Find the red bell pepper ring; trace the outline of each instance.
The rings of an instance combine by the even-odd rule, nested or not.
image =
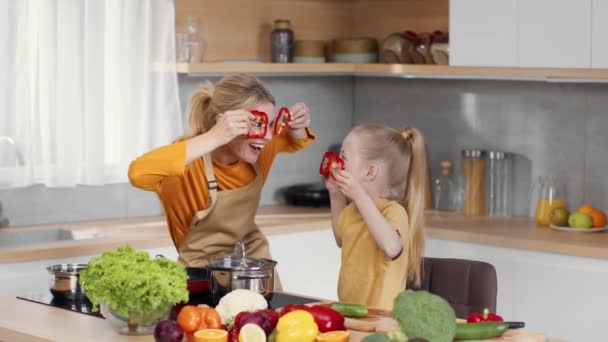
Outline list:
[[[467,317],[467,322],[469,323],[490,322],[502,322],[503,318],[500,316],[493,313],[490,313],[488,309],[487,308],[483,310],[483,313],[474,312]]]
[[[256,117],[250,120],[248,138],[258,139],[256,138],[265,138],[268,128],[268,116],[265,112],[254,110],[250,112]]]
[[[279,111],[273,127],[273,131],[274,135],[279,135],[291,120],[291,114],[288,108],[284,107],[282,107]]]
[[[344,162],[342,158],[334,152],[329,151],[324,154],[321,162],[319,171],[321,175],[325,177],[332,176],[332,178],[335,178],[335,173],[339,170],[344,170]]]
[[[344,323],[345,319],[343,315],[337,311],[329,307],[324,306],[320,305],[314,305],[309,308],[308,312],[312,314],[320,332],[323,333],[333,331],[342,330],[346,330]]]

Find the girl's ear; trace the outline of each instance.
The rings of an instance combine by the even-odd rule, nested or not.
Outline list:
[[[367,171],[365,177],[367,181],[372,181],[377,177],[379,170],[379,168],[377,164],[375,163],[370,163],[367,169]]]

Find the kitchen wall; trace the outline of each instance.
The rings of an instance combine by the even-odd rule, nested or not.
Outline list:
[[[516,214],[525,215],[529,213],[531,193],[530,189],[539,175],[554,173],[567,177],[568,202],[576,207],[584,201],[592,203],[602,208],[608,208],[608,178],[604,177],[608,164],[608,84],[579,84],[501,81],[421,80],[386,78],[356,78],[354,89],[354,123],[375,122],[387,124],[397,128],[409,125],[419,127],[425,135],[433,177],[438,175],[440,160],[460,161],[460,149],[467,148],[498,149],[516,153],[514,185],[515,198],[514,207]],[[456,170],[460,173],[460,165],[456,165]]]
[[[288,106],[298,101],[302,101],[308,104],[312,113],[312,128],[318,137],[309,148],[297,154],[278,156],[262,193],[262,205],[280,203],[279,190],[285,186],[297,183],[312,183],[320,180],[317,173],[319,162],[323,152],[333,143],[338,143],[352,124],[352,77],[323,77],[277,78],[262,78],[275,96],[279,106]],[[156,194],[134,188],[128,184],[117,184],[101,186],[82,186],[74,188],[48,188],[40,186],[7,190],[0,190],[0,200],[3,204],[3,216],[8,217],[12,226],[43,224],[59,222],[160,215],[161,209]],[[196,87],[203,82],[204,78],[183,76],[179,78],[182,109],[186,112],[188,99]]]
[[[282,107],[302,100],[309,105],[313,114],[312,126],[318,138],[306,151],[292,155],[279,155],[262,194],[262,205],[281,203],[280,189],[290,184],[316,182],[319,158],[330,144],[340,142],[353,123],[378,122],[397,127],[412,125],[421,128],[426,138],[433,177],[438,174],[438,165],[441,160],[451,160],[457,163],[456,170],[460,172],[460,149],[470,147],[507,150],[516,153],[514,185],[516,214],[528,215],[530,205],[530,189],[538,175],[552,173],[564,174],[568,180],[568,201],[575,206],[585,201],[608,209],[608,182],[603,176],[608,164],[608,85],[496,81],[430,80],[360,77],[273,77],[264,79]],[[10,218],[12,226],[71,221],[158,215],[162,212],[155,194],[135,189],[126,183],[96,187],[79,187],[72,189],[51,189],[38,186],[27,188],[0,191],[5,216]],[[180,90],[182,106],[184,113],[189,96],[205,78],[180,76]]]

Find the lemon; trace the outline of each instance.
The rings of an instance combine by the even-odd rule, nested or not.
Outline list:
[[[263,329],[256,324],[248,323],[243,326],[240,331],[239,336],[239,342],[266,342],[266,335]]]

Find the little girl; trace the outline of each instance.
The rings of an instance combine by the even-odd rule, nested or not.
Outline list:
[[[342,261],[338,286],[338,297],[341,302],[359,304],[375,308],[392,309],[394,298],[404,289],[409,279],[419,286],[421,274],[421,261],[424,243],[423,216],[424,202],[424,174],[426,166],[426,156],[423,138],[418,129],[407,128],[401,132],[380,125],[363,125],[353,128],[343,141],[341,156],[344,162],[344,169],[327,178],[326,186],[330,194],[333,230],[337,245],[342,249]]]

